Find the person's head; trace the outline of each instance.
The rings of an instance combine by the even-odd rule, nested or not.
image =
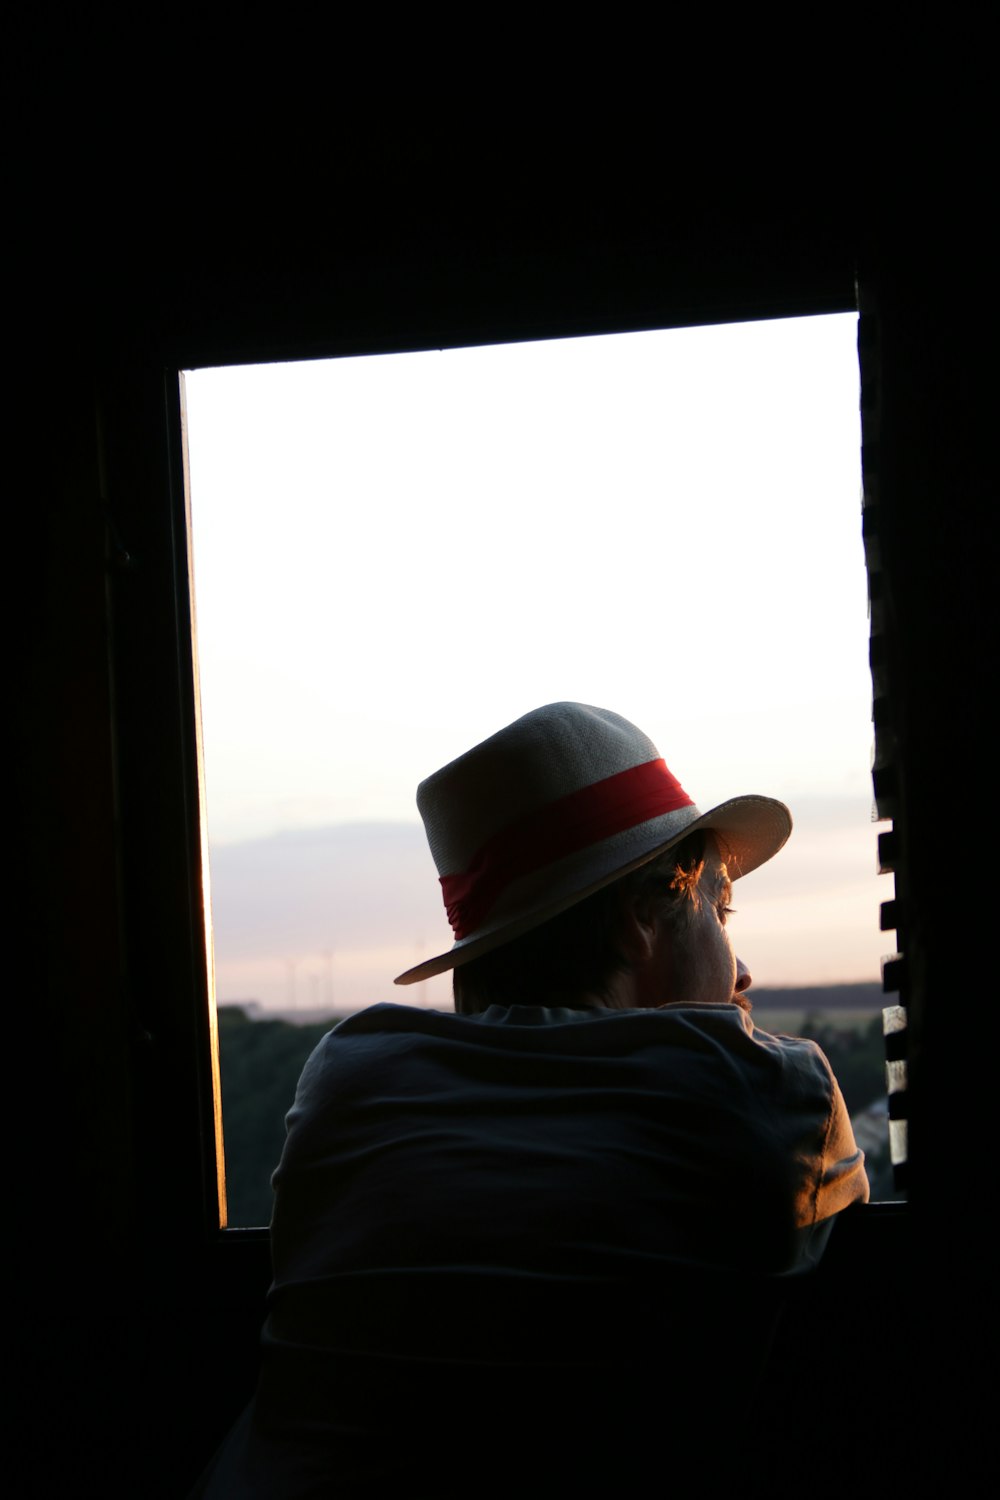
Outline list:
[[[417,797],[456,941],[450,950],[407,971],[395,981],[405,985],[449,969],[469,971],[456,979],[460,1007],[477,1009],[502,993],[505,1005],[526,999],[525,985],[514,978],[530,969],[539,974],[532,1003],[560,1003],[540,976],[554,983],[558,995],[595,996],[593,1003],[664,1004],[679,990],[692,951],[701,969],[713,953],[717,971],[730,973],[728,1000],[737,992],[735,964],[723,923],[728,883],[773,857],[788,837],[792,821],[785,805],[763,796],[736,797],[702,814],[663,762],[655,746],[637,727],[610,711],[574,703],[556,703],[525,715],[422,782]],[[493,964],[478,966],[479,959],[495,955]],[[684,998],[697,999],[688,981]]]
[[[668,851],[527,933],[453,969],[455,1009],[462,1014],[476,1014],[494,1004],[626,1008],[657,1008],[670,1003],[736,1003],[749,1010],[750,974],[734,955],[725,924],[730,913],[731,884],[715,838],[699,829]]]

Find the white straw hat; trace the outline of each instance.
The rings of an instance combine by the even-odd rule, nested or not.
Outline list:
[[[789,809],[778,800],[754,795],[736,797],[702,814],[664,764],[652,742],[630,722],[609,710],[564,701],[531,711],[420,783],[416,800],[441,881],[445,904],[456,938],[451,950],[405,971],[394,982],[406,985],[451,969],[526,932],[660,854],[697,828],[714,831],[732,880],[751,871],[775,855],[791,833]]]

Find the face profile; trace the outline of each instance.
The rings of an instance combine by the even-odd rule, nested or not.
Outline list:
[[[721,857],[715,840],[709,837],[703,869],[696,887],[687,903],[683,922],[660,923],[657,977],[663,998],[657,1004],[719,1004],[732,1002],[741,983],[740,994],[749,987],[749,973],[736,958],[727,926],[732,889],[726,865]]]
[[[633,941],[629,945],[630,964],[620,975],[618,1002],[623,1008],[660,1009],[669,1005],[748,1004],[744,997],[751,984],[750,972],[734,952],[727,924],[731,911],[732,884],[716,838],[706,833],[702,858],[681,880],[679,871],[660,901],[642,892],[637,901],[626,901],[625,923],[632,926]]]

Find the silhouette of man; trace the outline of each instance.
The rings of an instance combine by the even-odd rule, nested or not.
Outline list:
[[[728,926],[733,882],[776,854],[792,830],[788,809],[769,797],[739,796],[701,814],[643,733],[618,714],[561,702],[529,713],[423,782],[417,797],[455,938],[452,948],[398,977],[403,985],[452,968],[456,1014],[379,1004],[344,1021],[313,1052],[299,1083],[275,1184],[272,1285],[257,1403],[245,1420],[240,1455],[216,1476],[233,1494],[318,1495],[406,1483],[418,1493],[537,1483],[638,1485],[662,1442],[689,1456],[713,1440],[705,1424],[711,1396],[752,1385],[767,1345],[781,1279],[816,1262],[837,1212],[869,1195],[863,1162],[831,1067],[814,1043],[759,1032],[749,1014],[750,973],[733,952]]]

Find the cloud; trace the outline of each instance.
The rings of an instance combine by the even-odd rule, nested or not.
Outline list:
[[[379,822],[350,824],[291,832],[224,846],[211,854],[213,920],[217,954],[235,960],[294,957],[314,950],[395,947],[417,940],[451,942],[437,878],[420,824]]]

